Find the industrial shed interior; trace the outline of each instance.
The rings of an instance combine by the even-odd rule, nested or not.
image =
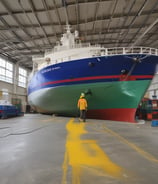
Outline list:
[[[77,38],[81,43],[86,45],[90,43],[94,47],[100,46],[106,50],[103,51],[113,51],[112,55],[120,49],[124,54],[128,52],[125,48],[129,48],[133,51],[138,49],[141,55],[147,52],[152,55],[158,56],[158,1],[152,0],[0,0],[0,114],[5,110],[1,106],[8,105],[12,105],[19,109],[14,116],[0,116],[0,184],[66,184],[81,184],[94,183],[102,184],[109,183],[113,184],[117,183],[122,184],[142,184],[157,183],[158,157],[158,67],[155,68],[155,74],[138,107],[135,116],[136,122],[132,123],[112,120],[100,120],[96,118],[87,119],[85,123],[79,121],[78,116],[60,116],[50,113],[39,113],[28,101],[28,84],[34,68],[36,64],[33,59],[45,57],[45,53],[50,51],[56,46],[61,45],[61,37],[66,30],[66,24],[71,26],[71,32],[77,31]],[[93,69],[94,62],[89,62],[88,67]],[[146,57],[142,56],[139,58],[134,59],[140,62]],[[77,81],[70,74],[70,78],[65,80]],[[129,72],[131,74],[135,67],[135,63]],[[91,91],[88,89],[85,94],[91,95]],[[55,81],[50,84],[54,84],[59,83]],[[122,114],[127,112],[122,110]],[[46,83],[45,80],[41,86]]]
[[[1,89],[5,89],[7,85],[11,98],[17,97],[21,98],[24,106],[27,105],[25,88],[22,88],[18,86],[26,87],[27,77],[30,73],[32,69],[32,56],[43,55],[45,50],[53,48],[57,43],[61,35],[64,31],[67,22],[71,25],[73,30],[78,30],[81,40],[85,43],[100,44],[105,47],[109,48],[112,47],[139,46],[157,48],[158,43],[157,38],[158,6],[158,2],[153,0],[138,0],[140,1],[132,0],[128,1],[124,0],[100,0],[96,1],[92,0],[77,0],[79,1],[70,0],[66,1],[62,0],[38,0],[40,1],[32,0],[0,0],[0,24],[1,64],[0,68],[1,70],[0,77]],[[150,97],[152,97],[153,93],[157,93],[157,87],[153,86],[150,91]],[[7,69],[3,60],[10,63]],[[17,74],[21,66],[21,75]],[[3,83],[2,81],[6,81],[8,83]]]

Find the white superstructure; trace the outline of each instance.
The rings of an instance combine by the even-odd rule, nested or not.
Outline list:
[[[60,44],[59,42],[53,49],[49,50],[46,51],[43,57],[33,57],[33,72],[32,74],[41,69],[50,65],[68,61],[77,60],[87,58],[103,56],[121,55],[124,54],[126,55],[131,54],[143,54],[158,55],[158,50],[153,48],[143,47],[127,47],[129,48],[123,47],[106,48],[99,46],[101,45],[92,45],[89,43],[84,43],[84,44],[80,42],[78,31],[74,31],[74,33],[71,32],[71,30],[70,25],[66,25],[66,33],[63,34],[60,40]]]

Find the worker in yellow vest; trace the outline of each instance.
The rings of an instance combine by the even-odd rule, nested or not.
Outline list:
[[[85,122],[86,120],[86,113],[88,105],[87,104],[87,100],[85,98],[85,94],[83,93],[81,93],[80,99],[78,101],[78,105],[77,105],[80,111],[80,116],[79,120]]]

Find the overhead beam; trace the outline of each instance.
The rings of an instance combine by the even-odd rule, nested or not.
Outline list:
[[[24,33],[32,40],[31,36],[29,34],[26,30],[27,29],[24,29],[22,25],[15,15],[11,13],[13,12],[11,10],[6,3],[6,1],[2,0],[1,1],[1,2],[6,9],[8,13],[16,22],[20,28],[22,30],[23,30]],[[1,21],[7,26],[8,29],[10,27],[6,21],[5,22],[4,18],[1,17]],[[12,32],[18,39],[22,40],[22,38],[20,38],[17,34],[17,32],[16,34],[13,30]],[[23,44],[26,48],[28,46],[23,43]]]
[[[113,15],[113,19],[118,18],[124,18],[128,16],[129,17],[134,17],[137,12],[132,12],[128,14],[128,13],[123,14],[123,15],[120,13],[116,13]],[[97,16],[97,21],[109,20],[110,19],[110,15],[106,16],[104,15],[102,16]],[[140,16],[144,16],[149,15],[150,11],[143,11]],[[94,22],[94,18],[88,18],[86,22],[89,23],[90,23]],[[152,13],[153,16],[157,16],[158,12],[158,10],[154,10]],[[49,26],[52,24],[48,23],[42,23],[42,26]],[[59,22],[55,22],[54,20],[53,25],[55,26],[59,26]],[[86,20],[80,20],[79,24],[85,24],[85,21]],[[65,22],[62,22],[60,19],[60,24],[61,26],[65,26]],[[76,22],[71,21],[71,23],[70,21],[71,25],[76,25]],[[17,26],[11,26],[11,29],[17,29]],[[0,17],[5,17],[5,15],[0,13]],[[17,14],[12,11],[12,13],[11,11],[12,15],[16,15]],[[33,24],[37,27],[39,27],[39,23],[37,26],[37,24]],[[1,27],[0,25],[0,29],[3,29],[2,25]],[[26,10],[25,10],[25,13],[29,12]],[[31,25],[26,25],[29,27],[31,27]],[[21,14],[23,14],[24,12],[21,11]],[[49,11],[51,11],[51,8],[49,8]],[[38,10],[36,10],[36,13],[38,13]],[[45,10],[41,11],[43,12],[47,11]],[[6,13],[6,16],[8,16],[8,13]],[[25,25],[22,26],[25,28]],[[30,13],[32,13],[31,11]]]
[[[42,24],[41,23],[39,18],[38,17],[34,4],[32,0],[28,0],[29,4],[31,8],[32,13],[35,15],[37,21],[39,26],[42,30],[45,37],[49,44],[51,45],[51,43],[47,36],[46,31],[44,29]]]

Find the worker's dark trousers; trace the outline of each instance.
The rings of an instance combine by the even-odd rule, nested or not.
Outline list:
[[[80,118],[84,120],[82,121],[86,121],[86,110],[80,110]]]

